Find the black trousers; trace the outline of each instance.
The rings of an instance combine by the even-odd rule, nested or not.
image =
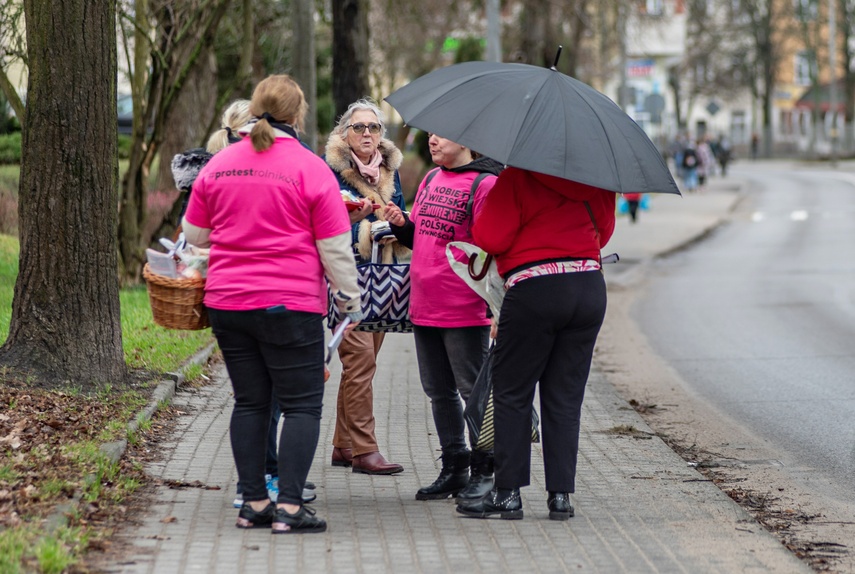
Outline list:
[[[244,490],[244,501],[263,500],[268,497],[265,481],[265,458],[274,396],[284,418],[278,448],[279,503],[302,505],[302,493],[318,443],[324,386],[323,371],[324,346],[322,319],[320,314],[292,311],[279,306],[269,309],[242,311],[208,310],[213,330],[223,354],[234,392],[235,404],[231,419],[230,438],[240,483]]]
[[[531,449],[531,410],[536,386],[539,381],[542,441],[547,491],[574,492],[582,405],[595,343],[605,315],[607,295],[602,272],[592,271],[534,277],[519,282],[506,293],[501,311],[493,370],[495,433],[495,485],[499,488],[519,488],[530,484]]]
[[[414,337],[421,383],[426,394],[430,399],[435,427],[444,455],[467,450],[465,429],[464,404],[468,399],[485,358],[489,343],[489,326],[450,328],[414,326]]]

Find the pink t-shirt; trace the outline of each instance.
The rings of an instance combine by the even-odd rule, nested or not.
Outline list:
[[[417,193],[410,216],[415,226],[410,274],[411,282],[410,316],[413,323],[419,326],[451,328],[490,325],[490,320],[486,316],[487,303],[465,283],[450,267],[446,254],[446,245],[453,240],[474,243],[471,234],[471,214],[467,212],[472,183],[479,173],[469,172],[458,173],[440,170],[425,188],[424,180]],[[472,208],[472,213],[477,214],[484,198],[495,182],[497,176],[489,175],[480,182]],[[461,261],[466,261],[465,255],[458,250],[456,254]]]
[[[201,171],[194,184],[185,219],[195,226],[210,229],[211,252],[205,291],[205,304],[215,309],[230,310],[250,310],[282,305],[291,310],[325,314],[327,309],[326,287],[316,241],[349,232],[351,227],[336,178],[325,162],[292,138],[277,138],[269,150],[256,152],[248,138],[219,151]]]

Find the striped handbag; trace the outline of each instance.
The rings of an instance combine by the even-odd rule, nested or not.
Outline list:
[[[354,330],[368,332],[387,332],[410,333],[413,327],[409,317],[410,281],[409,273],[410,265],[406,263],[381,264],[375,262],[378,258],[373,255],[371,263],[365,263],[357,266],[357,278],[361,293],[361,304],[364,317]],[[328,327],[333,330],[340,323],[343,317],[330,295],[329,300]]]
[[[464,415],[470,435],[470,439],[474,449],[485,451],[492,451],[494,446],[494,435],[495,427],[494,420],[493,387],[491,376],[493,354],[495,343],[490,348],[466,404]],[[540,443],[539,424],[539,418],[536,411],[532,406],[532,420],[531,443]]]

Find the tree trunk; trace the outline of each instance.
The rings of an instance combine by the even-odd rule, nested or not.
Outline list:
[[[24,0],[29,66],[27,120],[23,134],[19,205],[21,245],[19,274],[16,282],[9,335],[0,352],[0,363],[34,374],[42,384],[71,383],[88,389],[122,381],[126,374],[122,345],[116,247],[117,162],[116,57],[115,0],[66,0],[59,2]]]
[[[143,230],[143,242],[149,238],[153,242],[162,237],[172,237],[177,226],[183,198],[175,189],[171,166],[173,155],[194,147],[205,147],[209,124],[208,118],[216,113],[217,86],[216,63],[214,55],[210,47],[206,47],[189,77],[185,89],[181,91],[167,121],[171,129],[164,132],[164,138],[160,148],[160,160],[156,186],[157,200],[149,213],[151,220]],[[170,207],[164,204],[170,198],[176,198]]]
[[[294,66],[293,77],[301,87],[311,112],[306,115],[304,128],[305,134],[304,140],[313,150],[317,149],[318,140],[317,127],[317,87],[314,30],[314,0],[295,0],[292,4],[292,28],[294,36],[294,45],[301,48],[292,51]]]
[[[368,82],[369,33],[368,18],[369,6],[365,0],[341,0],[333,2],[333,83],[332,88],[336,119],[340,117],[351,103],[370,94]]]
[[[152,232],[152,226],[147,224],[148,192],[148,174],[169,128],[166,121],[206,45],[210,46],[223,15],[230,4],[230,0],[211,0],[198,10],[185,3],[177,5],[159,5],[155,15],[158,19],[154,46],[156,53],[151,59],[151,73],[146,84],[144,99],[146,106],[140,133],[135,122],[128,170],[123,179],[120,193],[118,230],[120,275],[124,284],[139,282],[145,258],[144,250],[151,240],[145,231]]]
[[[520,50],[523,56],[523,63],[539,66],[545,65],[544,59],[546,40],[546,33],[549,4],[546,0],[525,0],[521,20],[521,27],[522,33]],[[554,61],[549,59],[547,66],[551,66]],[[554,59],[555,52],[553,48],[552,57]]]

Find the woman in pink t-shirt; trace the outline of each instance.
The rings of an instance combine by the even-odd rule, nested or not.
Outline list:
[[[218,152],[198,174],[182,225],[189,243],[211,249],[204,301],[234,389],[235,403],[230,426],[231,443],[244,499],[236,525],[241,528],[272,527],[275,533],[323,532],[327,524],[303,505],[302,493],[318,442],[324,385],[324,338],[322,321],[327,306],[325,275],[340,308],[356,323],[361,320],[360,295],[350,243],[350,224],[335,178],[322,160],[300,143],[297,136],[307,109],[301,88],[286,74],[265,78],[255,89],[249,108],[255,120],[248,137]],[[264,461],[273,395],[285,417],[279,443],[279,492],[276,505],[270,503],[264,477]]]
[[[493,487],[492,453],[468,450],[466,442],[462,399],[467,401],[487,351],[490,325],[486,303],[456,275],[447,261],[446,246],[451,241],[473,242],[470,230],[473,212],[477,212],[486,194],[492,187],[501,166],[489,158],[474,159],[470,149],[434,134],[429,139],[431,158],[440,167],[428,174],[417,192],[412,211],[407,216],[391,202],[385,208],[385,216],[399,242],[413,249],[410,274],[411,282],[410,317],[414,325],[414,335],[421,382],[425,392],[431,400],[434,421],[442,452],[442,468],[437,480],[416,492],[416,500],[434,500],[457,496],[460,500],[480,497]]]

